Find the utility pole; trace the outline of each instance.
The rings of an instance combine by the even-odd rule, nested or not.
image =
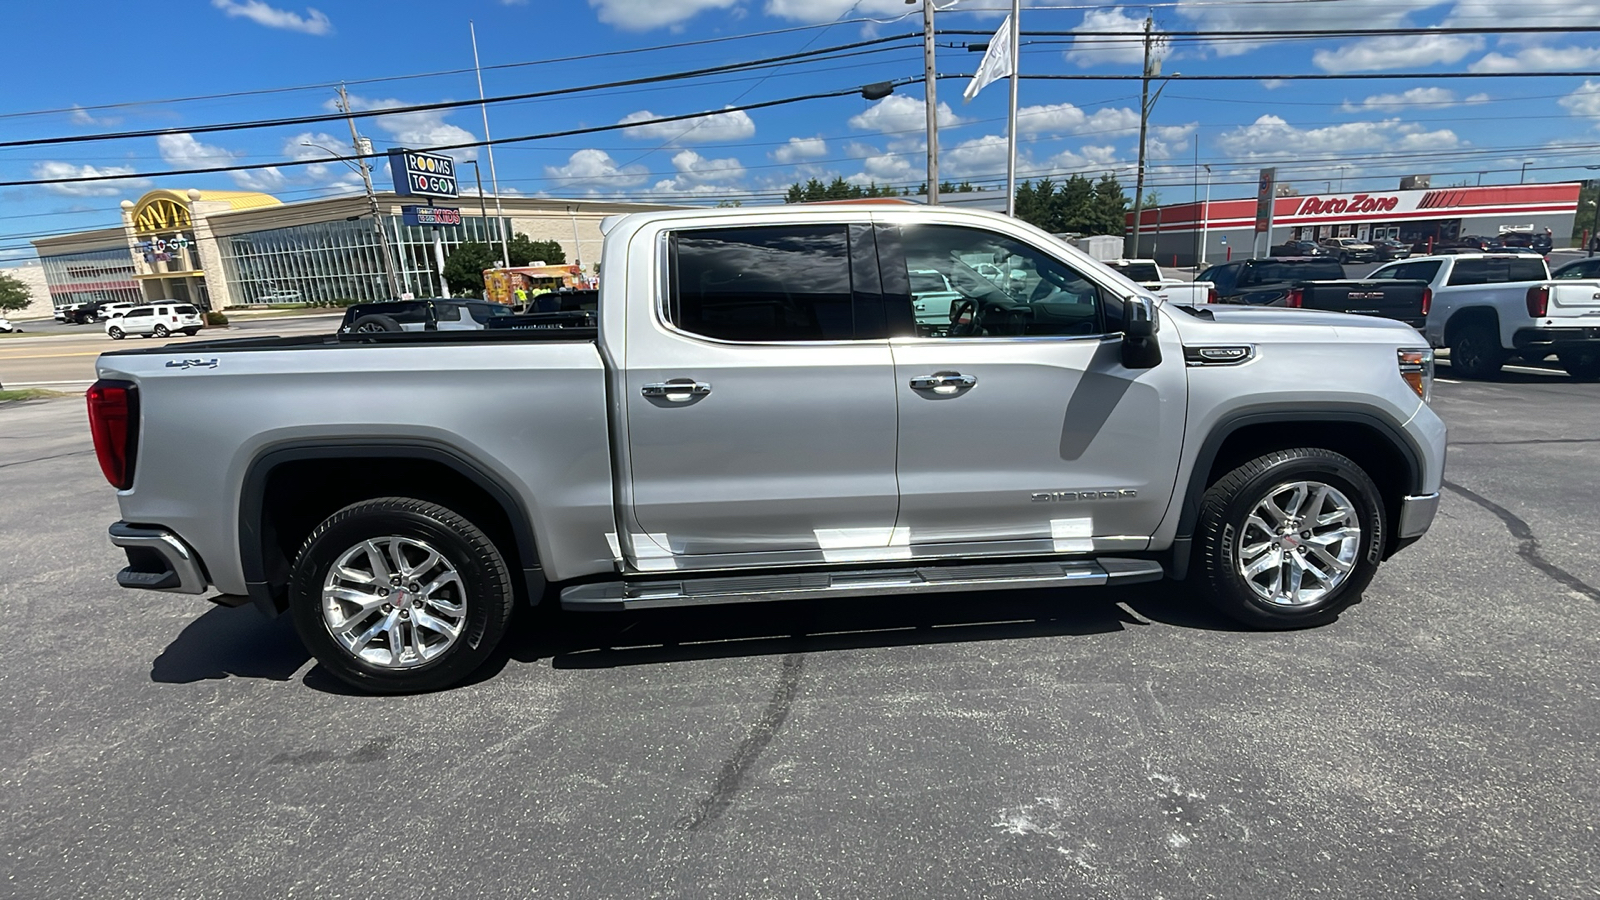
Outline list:
[[[350,109],[345,85],[341,82],[338,92],[340,109],[346,116],[351,132],[356,164],[362,178],[372,220],[380,244],[383,266],[391,299],[398,299],[401,293],[386,230],[382,222],[368,164],[365,157],[373,151],[370,142],[364,142],[358,133]]]
[[[1139,240],[1141,231],[1146,163],[1146,144],[1148,121],[1150,111],[1149,86],[1152,75],[1152,39],[1153,17],[1148,14],[1144,24],[1143,53],[1143,67],[1141,81],[1141,105],[1135,193],[1133,213],[1133,233],[1131,239],[1125,238],[1125,257],[1136,259],[1139,255]]]
[[[935,206],[939,200],[938,143],[935,61],[934,0],[923,0],[925,92],[927,146],[927,203]]]
[[[469,19],[469,27],[474,57],[474,65],[480,97],[480,104],[484,126],[485,146],[491,171],[491,184],[496,193],[497,228],[499,232],[502,254],[501,265],[505,267],[512,266],[509,254],[507,229],[505,223],[494,158],[494,147],[490,131],[486,103],[481,102],[485,99],[475,32],[475,24]]]

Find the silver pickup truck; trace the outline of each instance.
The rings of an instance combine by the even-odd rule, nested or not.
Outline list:
[[[1360,596],[1381,561],[1420,536],[1433,521],[1444,467],[1445,427],[1428,406],[1433,356],[1414,330],[1387,320],[1295,310],[1162,306],[1143,289],[1050,235],[1008,217],[963,210],[892,205],[647,212],[607,221],[597,327],[519,326],[508,316],[481,330],[228,340],[103,354],[88,402],[97,455],[122,509],[110,540],[128,553],[122,586],[199,594],[292,617],[309,650],[334,674],[370,692],[440,689],[467,676],[501,639],[514,605],[548,598],[580,611],[920,592],[1072,587],[1182,578],[1224,613],[1257,628],[1295,628],[1327,622]],[[914,314],[909,272],[935,270],[961,297],[937,323]]]

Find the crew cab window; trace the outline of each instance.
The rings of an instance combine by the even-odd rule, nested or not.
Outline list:
[[[670,286],[665,316],[672,325],[691,334],[729,341],[774,342],[841,340],[854,338],[848,229],[843,225],[788,225],[683,231],[673,235],[670,242]]]
[[[1340,280],[1344,277],[1342,267],[1336,261],[1321,261],[1290,262],[1280,261],[1259,261],[1249,264],[1247,284],[1256,284],[1316,280]]]
[[[1548,276],[1547,267],[1541,258],[1484,258],[1457,260],[1449,279],[1449,285],[1475,285],[1546,280]]]
[[[925,337],[1094,336],[1121,328],[1121,300],[1107,297],[1100,287],[1058,259],[1032,247],[999,234],[961,226],[917,225],[900,228],[900,243],[909,278],[915,335]],[[916,273],[935,272],[950,286],[947,291],[919,292]]]
[[[1159,269],[1154,263],[1131,263],[1113,266],[1128,279],[1138,282],[1156,282],[1161,280]]]
[[[1442,263],[1436,260],[1404,263],[1382,269],[1371,274],[1368,278],[1375,279],[1417,279],[1431,282],[1436,275]]]
[[[1557,279],[1588,279],[1600,276],[1600,265],[1586,261],[1565,266],[1552,275]]]

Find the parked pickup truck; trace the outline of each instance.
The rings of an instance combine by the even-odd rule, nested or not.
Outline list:
[[[1200,277],[1216,284],[1214,303],[1277,306],[1333,311],[1396,319],[1420,330],[1426,321],[1433,296],[1424,281],[1402,281],[1346,280],[1340,263],[1328,258],[1269,257],[1230,262],[1207,269]]]
[[[1162,302],[1183,305],[1192,305],[1212,302],[1215,295],[1215,285],[1208,281],[1198,280],[1190,282],[1166,276],[1154,259],[1113,259],[1104,263],[1151,292]]]
[[[1553,353],[1572,376],[1586,379],[1600,377],[1600,279],[1551,279],[1545,260],[1537,255],[1472,253],[1416,258],[1377,269],[1370,277],[1382,281],[1393,279],[1427,279],[1434,297],[1426,325],[1426,335],[1433,346],[1449,348],[1452,373],[1465,378],[1488,378],[1515,355],[1536,363]]]
[[[1443,472],[1446,428],[1429,407],[1432,353],[1413,330],[1383,319],[1261,309],[1162,305],[1137,285],[1046,233],[1006,216],[946,207],[854,206],[655,211],[605,220],[597,327],[353,333],[208,342],[103,354],[87,400],[97,456],[121,506],[110,540],[128,554],[119,585],[194,594],[292,617],[300,637],[329,672],[369,692],[439,689],[465,678],[502,639],[513,606],[550,596],[572,610],[609,610],[883,594],[1129,584],[1169,577],[1191,581],[1194,595],[1253,628],[1295,628],[1328,622],[1360,597],[1381,561],[1424,534],[1435,514]],[[909,272],[932,269],[963,297],[942,323],[914,316]],[[976,266],[1018,274],[1002,289]]]

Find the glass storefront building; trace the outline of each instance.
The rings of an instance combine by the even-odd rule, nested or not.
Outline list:
[[[250,305],[303,302],[374,301],[389,298],[381,244],[369,218],[312,223],[221,237],[218,242],[230,296],[235,304]],[[406,226],[398,216],[382,216],[402,289],[419,297],[439,295],[438,274],[432,235],[428,227]],[[463,216],[460,228],[439,228],[446,258],[462,242],[499,242],[501,230],[510,228],[510,218]]]
[[[121,301],[140,302],[144,299],[139,285],[135,280],[135,265],[126,246],[120,247],[41,256],[41,261],[50,290],[52,304],[57,308],[76,304],[117,302]]]

